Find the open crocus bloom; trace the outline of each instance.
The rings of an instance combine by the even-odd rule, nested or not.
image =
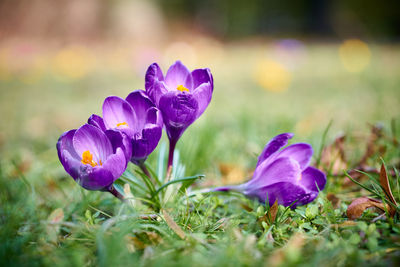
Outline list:
[[[143,162],[156,147],[162,135],[162,127],[163,125],[161,113],[155,106],[143,90],[137,90],[128,95],[126,100],[115,96],[111,96],[106,98],[103,104],[103,120],[99,117],[93,117],[92,123],[100,128],[118,131],[123,133],[130,138],[132,146],[132,154],[131,161],[136,164]]]
[[[58,156],[67,173],[72,176],[74,180],[84,188],[90,190],[99,190],[104,191],[108,190],[115,180],[119,178],[126,169],[127,165],[126,154],[131,152],[126,150],[122,145],[124,136],[119,133],[111,133],[112,138],[110,139],[107,134],[97,127],[87,124],[85,124],[78,129],[65,132],[59,139],[57,144]]]
[[[176,61],[168,70],[165,77],[157,63],[153,63],[147,70],[145,80],[145,85],[146,91],[150,97],[161,111],[168,136],[171,141],[175,143],[180,137],[187,127],[192,123],[204,112],[211,100],[213,89],[213,78],[209,69],[197,69],[190,72],[180,61]]]
[[[325,187],[326,181],[326,177],[324,173],[317,169],[309,166],[313,151],[311,145],[304,143],[299,143],[293,144],[281,150],[280,149],[286,145],[289,139],[294,135],[290,133],[284,133],[273,138],[265,147],[258,159],[258,162],[252,179],[241,185],[216,188],[215,191],[228,191],[232,190],[241,192],[249,197],[257,199],[264,204],[268,198],[270,206],[277,200],[279,204],[286,206],[292,205],[292,209],[300,205],[304,205],[314,200],[317,196],[319,191]]]

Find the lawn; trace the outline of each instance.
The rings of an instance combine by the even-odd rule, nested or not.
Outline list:
[[[369,189],[381,191],[374,180],[383,160],[386,164],[394,197],[400,202],[399,176],[397,171],[400,167],[400,46],[374,44],[345,52],[340,43],[296,43],[289,45],[279,42],[253,40],[224,44],[202,40],[183,50],[179,57],[163,47],[146,58],[140,47],[121,47],[116,50],[106,46],[88,48],[77,46],[64,48],[16,49],[10,44],[2,45],[0,52],[0,111],[3,117],[0,123],[0,260],[1,266],[108,266],[112,265],[159,266],[290,266],[294,265],[317,266],[352,266],[356,265],[395,266],[400,262],[400,237],[399,214],[392,217],[376,209],[368,209],[357,219],[347,218],[347,208],[354,199],[363,196],[375,197],[367,190],[353,183],[344,174],[345,170]],[[202,117],[190,126],[178,143],[174,175],[176,179],[201,174],[205,176],[195,181],[190,189],[180,193],[170,187],[160,200],[161,209],[153,209],[140,200],[140,189],[131,187],[134,199],[125,203],[106,192],[85,191],[65,172],[57,157],[56,141],[63,132],[81,126],[93,112],[101,115],[101,104],[108,95],[126,97],[133,89],[144,89],[144,73],[148,65],[157,60],[164,69],[179,58],[190,68],[209,67],[214,77],[214,90],[212,102]],[[251,178],[259,154],[271,137],[284,132],[294,132],[291,143],[302,142],[310,143],[314,149],[313,165],[317,165],[327,173],[327,185],[314,202],[291,210],[281,206],[273,208],[235,193],[195,193],[206,187],[239,183]],[[164,133],[159,145],[147,161],[148,167],[161,177],[165,174],[167,138]],[[127,177],[140,177],[140,170],[132,165],[124,176],[116,182],[121,188],[130,181]],[[353,169],[367,170],[369,175],[361,175]],[[345,136],[344,142],[335,138]],[[331,146],[337,140],[339,146]]]

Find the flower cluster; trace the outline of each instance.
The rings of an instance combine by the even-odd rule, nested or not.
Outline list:
[[[59,139],[57,144],[58,156],[66,172],[82,187],[89,190],[109,191],[117,197],[122,198],[121,194],[112,185],[125,171],[129,162],[136,164],[151,181],[151,176],[144,163],[157,146],[162,135],[162,128],[166,131],[169,141],[168,176],[171,171],[175,146],[184,132],[195,120],[201,116],[211,101],[214,84],[212,74],[208,68],[198,69],[191,72],[178,60],[168,69],[165,76],[157,63],[150,65],[145,76],[145,90],[135,90],[124,99],[116,96],[110,96],[105,99],[102,108],[102,117],[94,114],[89,117],[88,122],[79,128],[65,132]],[[326,180],[325,174],[309,165],[313,151],[310,145],[303,143],[293,144],[280,151],[294,135],[287,133],[276,136],[268,143],[259,158],[253,179],[241,185],[228,186],[211,189],[215,191],[239,191],[251,198],[255,198],[262,202],[268,201],[272,205],[276,200],[280,204],[293,207],[311,202],[325,186]]]

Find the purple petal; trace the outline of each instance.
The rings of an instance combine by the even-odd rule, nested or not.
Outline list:
[[[198,108],[198,104],[195,98],[189,93],[169,92],[161,97],[159,107],[162,113],[164,123],[166,127],[167,133],[170,139],[177,141],[182,134],[185,129],[196,119]]]
[[[198,87],[204,83],[210,83],[211,87],[211,91],[213,91],[213,77],[209,69],[207,68],[203,68],[205,69],[197,69],[191,72],[193,79],[193,87],[194,89]]]
[[[273,154],[277,152],[278,150],[286,145],[289,139],[293,138],[293,133],[284,133],[274,137],[274,138],[269,141],[260,155],[258,159],[257,166],[259,165]]]
[[[301,171],[299,164],[294,160],[290,158],[279,158],[271,163],[265,161],[260,165],[256,168],[252,179],[246,183],[247,187],[262,187],[270,185],[275,183],[282,182],[288,182],[296,184],[300,177]]]
[[[311,145],[304,143],[297,143],[287,147],[281,151],[277,154],[276,153],[276,158],[287,157],[288,157],[297,161],[300,165],[301,170],[303,170],[307,168],[311,160],[311,158],[313,154],[313,150],[311,146]]]
[[[76,152],[73,146],[73,137],[76,131],[75,129],[66,132],[61,135],[57,143],[57,148],[58,156],[60,161],[64,166],[64,162],[63,155],[64,150],[68,151],[72,157],[79,159],[80,159],[80,157]]]
[[[286,207],[292,205],[291,208],[293,209],[297,206],[304,205],[314,200],[318,194],[314,192],[306,192],[302,187],[292,183],[288,182],[278,182],[280,183],[275,183],[268,186],[257,188],[252,188],[244,190],[244,194],[252,198],[257,198],[261,203],[265,203],[268,198],[269,205],[272,206],[276,200],[278,200],[278,204],[286,206]]]
[[[111,172],[113,177],[113,182],[119,178],[123,173],[126,169],[127,164],[126,157],[123,150],[119,147],[116,149],[116,153],[111,155],[102,166],[105,169]]]
[[[93,114],[89,117],[88,121],[88,125],[89,124],[99,128],[103,131],[106,131],[106,127],[102,118],[99,116],[95,114]]]
[[[164,77],[162,71],[157,63],[154,63],[150,65],[146,72],[145,79],[145,90],[147,91],[152,88],[155,82],[158,81],[164,81]]]
[[[151,124],[155,124],[162,128],[163,124],[163,121],[161,113],[157,108],[154,107],[147,110],[146,118],[146,122]]]
[[[324,189],[326,182],[326,175],[321,171],[313,167],[307,167],[302,173],[302,177],[299,182],[299,184],[303,186],[305,189],[316,192],[321,191]]]
[[[165,82],[169,89],[170,90],[172,91],[176,90],[179,85],[182,85],[190,90],[191,90],[193,86],[193,82],[190,71],[183,65],[181,61],[177,60],[174,64],[170,66],[165,77]]]
[[[132,140],[133,152],[131,160],[133,162],[136,164],[138,162],[146,159],[154,150],[157,146],[162,135],[162,127],[155,124],[147,124],[145,128],[143,129],[141,137],[136,139]]]
[[[86,124],[77,129],[73,137],[73,146],[77,154],[81,157],[84,151],[89,150],[92,155],[93,153],[93,160],[98,164],[100,163],[100,159],[104,163],[110,154],[111,155],[113,153],[112,146],[109,140],[103,131],[96,127],[88,124]]]
[[[113,130],[112,129],[105,131],[105,132],[111,143],[113,148],[113,152],[116,153],[117,148],[121,148],[123,150],[126,157],[126,159],[127,163],[130,159],[132,155],[132,148],[131,139],[123,133],[117,130]]]
[[[156,107],[153,103],[143,90],[136,90],[129,94],[126,100],[132,107],[136,115],[138,129],[143,129],[143,128],[146,123],[147,112],[149,108]]]
[[[92,167],[88,165],[81,164],[79,172],[79,177],[74,180],[84,188],[88,190],[106,190],[115,180],[115,178],[110,170],[105,168],[101,166]]]
[[[147,90],[146,91],[148,95],[155,105],[159,105],[159,103],[161,96],[169,92],[168,91],[168,90],[164,82],[165,81],[155,81],[154,85],[149,89]]]
[[[115,96],[111,96],[106,98],[103,104],[103,119],[107,129],[117,129],[124,132],[130,136],[131,136],[138,131],[137,119],[134,111],[132,107],[128,102],[121,98]]]
[[[197,119],[203,113],[211,101],[212,95],[212,87],[210,83],[203,83],[203,84],[195,89],[193,93],[194,98],[196,98],[199,107],[198,110],[196,117]]]
[[[70,151],[66,149],[65,149],[61,151],[61,153],[60,160],[66,172],[75,180],[79,177],[79,171],[82,164],[80,158],[74,157],[76,156],[71,155]]]

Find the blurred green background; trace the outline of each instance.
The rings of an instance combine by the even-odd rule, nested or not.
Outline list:
[[[204,168],[213,171],[212,162],[229,161],[252,165],[256,155],[271,136],[283,131],[294,131],[298,139],[316,144],[329,121],[333,120],[332,135],[345,131],[362,132],[372,123],[380,121],[387,125],[400,114],[400,49],[396,41],[399,37],[399,9],[394,7],[395,1],[378,4],[374,1],[301,1],[294,3],[278,1],[143,1],[101,1],[89,0],[55,1],[45,0],[25,1],[0,1],[0,111],[3,117],[0,123],[0,139],[2,158],[18,157],[33,163],[37,154],[46,151],[55,158],[55,143],[60,134],[69,129],[79,127],[93,113],[100,113],[103,99],[110,94],[124,97],[133,89],[143,89],[145,69],[153,62],[159,62],[164,70],[178,58],[191,69],[209,66],[214,76],[215,88],[212,102],[204,116],[191,126],[181,142],[181,150],[191,159],[201,162],[194,164],[192,172]],[[212,142],[206,149],[201,135],[204,131]],[[205,149],[204,157],[196,158],[201,148]]]

